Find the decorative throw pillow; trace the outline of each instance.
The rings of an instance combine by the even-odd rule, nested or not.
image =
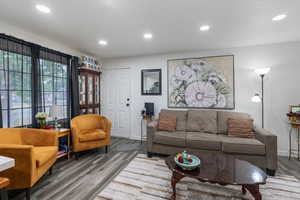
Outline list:
[[[227,122],[228,128],[228,135],[230,136],[248,138],[254,138],[253,125],[253,119],[249,118],[229,118]]]
[[[176,123],[177,119],[176,116],[164,114],[165,115],[160,115],[159,118],[158,129],[162,131],[175,131],[176,129]]]

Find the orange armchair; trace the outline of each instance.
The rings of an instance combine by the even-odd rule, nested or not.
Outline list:
[[[95,114],[87,114],[85,115],[81,115],[74,118],[71,121],[72,140],[73,146],[73,152],[78,152],[105,146],[106,148],[106,152],[107,154],[107,149],[110,144],[110,142],[111,136],[110,138],[112,124],[110,120],[103,116]]]
[[[57,145],[58,141],[57,138],[57,134],[55,131],[35,129],[19,128],[4,128],[0,130],[0,155],[10,157],[15,159],[15,167],[4,171],[0,172],[0,176],[6,177],[10,179],[10,183],[7,189],[26,189],[26,195],[27,199],[30,199],[30,190],[33,185],[52,167],[55,162],[58,149]]]

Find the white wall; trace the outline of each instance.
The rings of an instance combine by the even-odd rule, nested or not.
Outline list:
[[[131,67],[132,95],[132,101],[131,105],[132,113],[132,129],[131,138],[139,138],[140,132],[140,112],[143,108],[144,102],[154,102],[156,115],[161,108],[167,108],[167,59],[223,55],[233,54],[235,57],[235,73],[236,111],[246,112],[252,115],[257,125],[261,124],[261,111],[260,104],[256,104],[250,101],[253,94],[260,91],[260,78],[254,73],[254,69],[264,67],[270,67],[272,71],[265,77],[265,128],[271,131],[278,136],[279,153],[286,156],[288,152],[288,126],[286,120],[286,115],[289,105],[296,105],[300,104],[300,94],[299,90],[300,72],[300,42],[294,42],[290,43],[285,43],[269,45],[256,46],[218,50],[193,52],[188,52],[172,54],[134,57],[103,60],[104,64],[104,68],[115,67]],[[141,69],[146,69],[149,68],[162,68],[162,96],[141,96]],[[296,145],[296,140],[294,140],[294,145]]]
[[[13,36],[20,39],[30,42],[38,44],[45,47],[59,51],[63,53],[69,54],[75,56],[79,56],[84,55],[84,54],[74,49],[70,48],[66,45],[55,41],[45,37],[38,34],[27,31],[15,26],[6,23],[2,21],[0,21],[0,33],[3,33],[7,35]]]

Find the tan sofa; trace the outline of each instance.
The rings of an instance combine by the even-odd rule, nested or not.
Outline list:
[[[221,153],[233,155],[240,159],[246,160],[262,168],[266,169],[268,174],[274,175],[277,168],[277,136],[262,128],[254,128],[255,134],[255,138],[245,138],[231,137],[227,135],[227,122],[228,118],[246,118],[250,117],[248,114],[244,113],[225,111],[207,110],[190,110],[186,111],[180,110],[161,110],[160,115],[168,114],[175,115],[177,118],[176,131],[172,132],[164,131],[160,131],[157,129],[158,121],[156,120],[149,122],[147,128],[147,146],[148,156],[151,157],[153,153],[164,154],[169,155],[186,150],[189,152],[199,152],[216,151]]]

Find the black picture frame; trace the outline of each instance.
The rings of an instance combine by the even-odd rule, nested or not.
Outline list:
[[[162,94],[162,74],[161,69],[143,69],[145,70],[141,70],[141,95],[154,96],[158,96]],[[158,81],[157,79],[158,84],[157,89],[159,90],[150,92],[145,92],[145,88],[146,90],[144,83],[145,78],[147,73],[154,73],[157,72],[158,74]]]

